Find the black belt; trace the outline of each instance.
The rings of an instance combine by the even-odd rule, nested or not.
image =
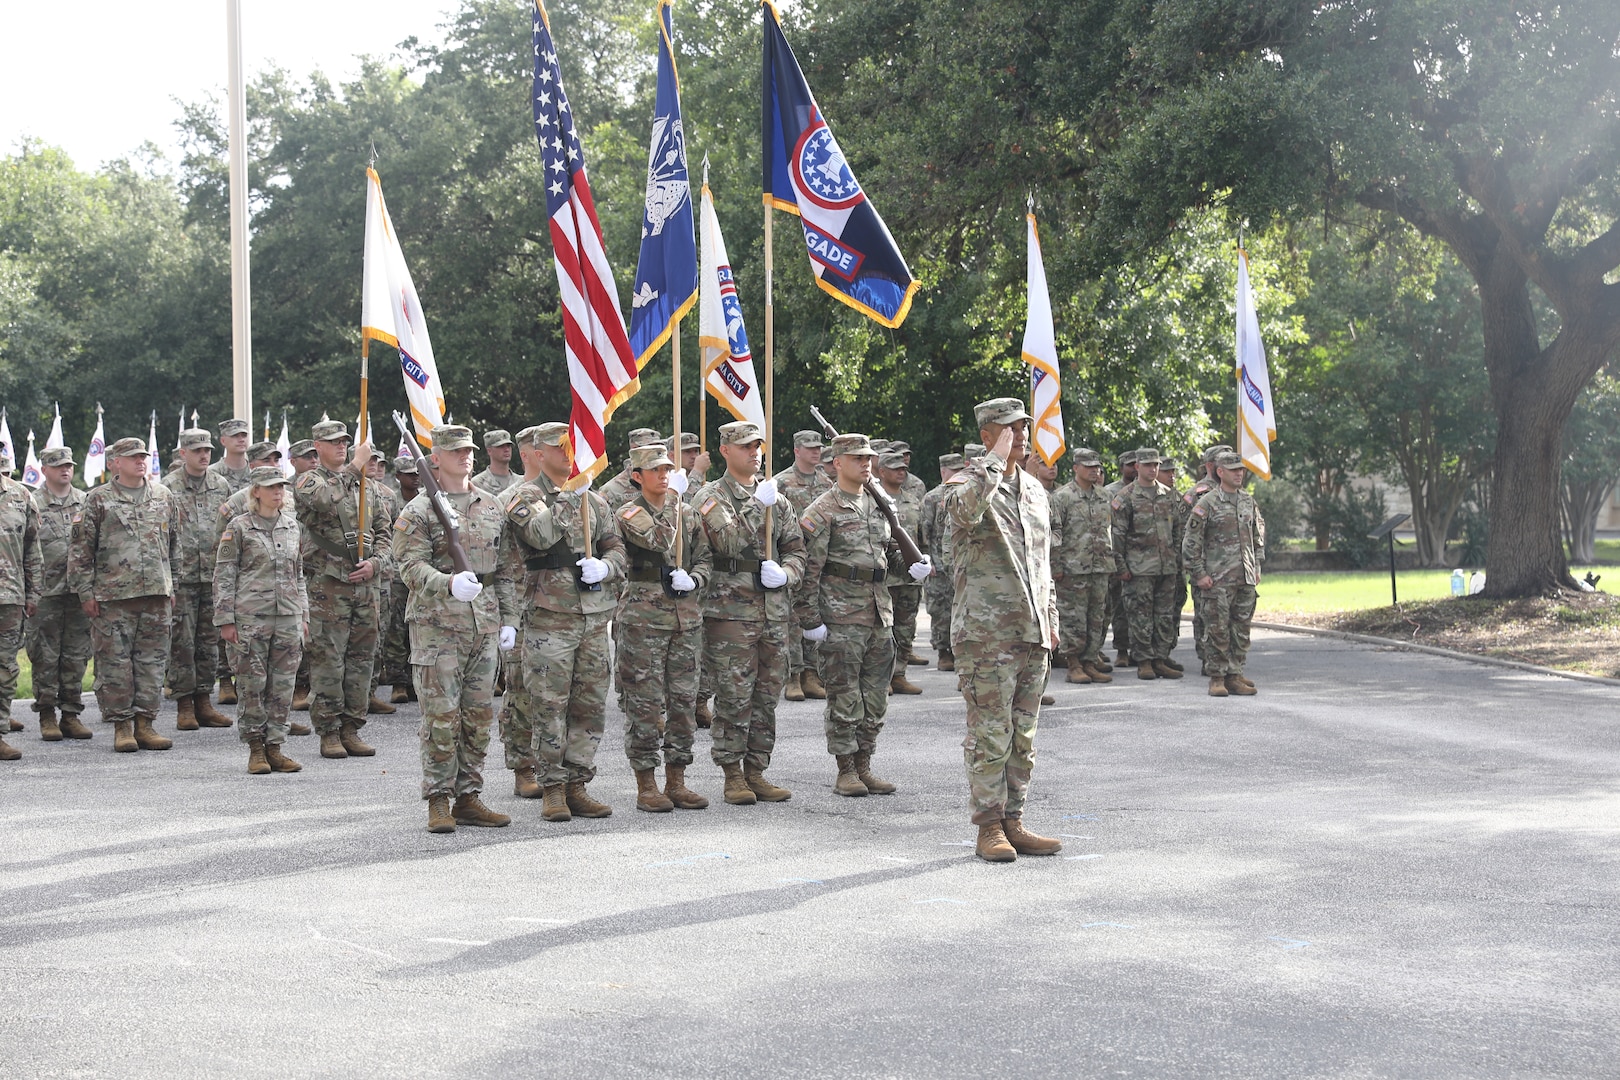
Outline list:
[[[665,567],[659,564],[633,564],[627,571],[627,580],[631,582],[658,583],[662,581]]]
[[[842,563],[828,561],[823,568],[823,579],[830,577],[836,579],[864,583],[880,583],[884,581],[887,571],[883,568],[858,567]]]
[[[571,569],[576,567],[578,559],[583,557],[577,553],[569,552],[559,555],[544,555],[527,558],[524,563],[525,569],[529,571]]]
[[[751,574],[759,572],[762,564],[759,560],[731,558],[716,558],[713,562],[714,571],[736,574]]]

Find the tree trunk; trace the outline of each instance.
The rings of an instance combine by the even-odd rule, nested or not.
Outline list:
[[[1595,536],[1597,519],[1615,487],[1615,481],[1603,482],[1565,483],[1562,493],[1562,506],[1564,530],[1568,545],[1570,562],[1577,565],[1591,565],[1595,560]]]

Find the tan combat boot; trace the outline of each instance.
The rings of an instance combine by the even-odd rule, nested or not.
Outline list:
[[[664,793],[676,809],[703,809],[709,805],[709,799],[687,788],[684,782],[685,766],[666,765],[666,777]]]
[[[1229,696],[1229,691],[1227,690],[1224,677],[1219,675],[1209,676],[1208,689],[1208,695],[1212,697],[1225,697]]]
[[[950,649],[942,649],[939,653],[939,657],[937,665],[937,670],[944,672],[950,672],[955,670],[954,657],[954,652]]]
[[[3,736],[0,736],[0,761],[19,760],[22,756],[20,749],[11,746],[5,742]]]
[[[1238,696],[1253,696],[1257,694],[1257,689],[1255,685],[1239,675],[1227,675],[1224,680],[1226,688],[1230,694]]]
[[[114,751],[121,753],[129,753],[136,752],[139,747],[133,735],[133,722],[125,720],[115,721]]]
[[[62,741],[64,734],[57,721],[55,709],[46,705],[39,710],[38,717],[42,741]]]
[[[312,735],[312,729],[310,725],[294,721],[289,724],[288,734],[295,737]]]
[[[434,834],[452,833],[456,831],[456,821],[451,815],[448,795],[444,793],[436,793],[428,797],[428,831]]]
[[[349,757],[367,757],[376,755],[375,749],[361,740],[358,735],[359,726],[352,722],[342,724],[339,736],[342,747]]]
[[[1017,853],[1005,837],[1002,821],[979,825],[979,834],[976,844],[976,853],[981,859],[991,862],[1012,862],[1017,860]]]
[[[235,723],[232,719],[215,709],[207,692],[199,692],[192,697],[195,719],[200,726],[208,728],[230,728]]]
[[[523,766],[514,770],[514,793],[517,797],[529,799],[542,798],[543,791],[536,777],[534,768],[530,766]]]
[[[1141,662],[1137,666],[1137,677],[1142,680],[1152,680],[1158,677],[1153,664],[1150,660]]]
[[[59,726],[61,732],[66,738],[80,740],[93,739],[93,732],[82,724],[77,714],[69,713],[64,713],[61,718]]]
[[[1061,851],[1062,845],[1059,840],[1040,836],[1026,831],[1019,818],[1007,818],[1001,823],[1005,839],[1017,853],[1023,855],[1042,856],[1053,855]]]
[[[1161,659],[1157,659],[1152,662],[1152,669],[1159,678],[1175,680],[1183,677],[1183,671],[1172,666],[1166,661]]]
[[[918,695],[922,694],[922,688],[908,680],[905,673],[901,672],[894,675],[891,680],[890,688],[893,693],[908,695]]]
[[[158,734],[153,727],[154,717],[150,714],[137,714],[134,723],[134,739],[141,750],[166,750],[171,748],[173,744],[171,740]]]
[[[895,784],[877,777],[872,772],[870,766],[872,756],[868,753],[857,753],[853,757],[856,774],[869,793],[876,795],[891,794],[898,790]]]
[[[380,700],[374,692],[368,701],[367,710],[368,714],[385,715],[394,714],[397,710],[393,704]]]
[[[802,687],[802,672],[789,676],[784,687],[784,697],[786,701],[801,702],[805,700],[806,696]]]
[[[483,827],[504,827],[510,824],[510,816],[489,809],[481,800],[478,793],[468,793],[457,797],[451,811],[455,824]]]
[[[1096,663],[1086,662],[1083,667],[1093,683],[1100,684],[1112,683],[1113,676]]]
[[[256,737],[249,741],[250,754],[247,772],[253,775],[267,775],[273,771],[266,758],[265,743],[263,737]]]
[[[199,722],[195,711],[194,696],[188,695],[177,699],[177,719],[176,726],[178,731],[194,731],[199,729]]]
[[[307,685],[295,685],[293,700],[290,707],[294,711],[310,711],[311,688]]]
[[[1046,706],[1055,705],[1056,701],[1055,696],[1048,693],[1043,693],[1041,697],[1041,705]]]
[[[1124,667],[1131,666],[1131,660],[1128,652],[1124,650],[1118,650],[1114,666]]]
[[[836,755],[837,773],[834,788],[835,794],[847,797],[863,797],[869,794],[868,789],[856,773],[853,755]]]
[[[1183,665],[1178,661],[1172,657],[1166,657],[1161,662],[1168,667],[1173,669],[1178,672],[1182,672],[1185,670]]]
[[[238,705],[238,696],[233,675],[226,675],[221,677],[219,687],[218,700],[220,704],[229,705]]]
[[[1244,675],[1240,674],[1236,674],[1234,677],[1245,685],[1252,688],[1256,685]]]
[[[790,799],[792,792],[788,789],[774,785],[765,779],[763,768],[745,765],[743,770],[746,784],[760,802],[781,802]]]
[[[545,821],[562,822],[570,821],[572,816],[566,799],[565,788],[562,784],[543,788],[542,816]]]
[[[826,700],[827,692],[817,672],[807,667],[801,673],[801,684],[806,698],[817,700]]]
[[[393,685],[390,699],[390,703],[396,706],[408,702],[409,700],[408,692],[403,684]]]
[[[723,764],[724,784],[723,796],[726,803],[736,805],[753,805],[759,800],[747,782],[742,765],[738,763]]]
[[[1088,664],[1088,669],[1094,669],[1093,673],[1099,671],[1105,674],[1111,673],[1114,669],[1114,665],[1111,664],[1099,653],[1097,660]]]
[[[320,733],[320,753],[323,758],[336,759],[346,758],[348,755],[341,741],[339,733],[334,731]]]
[[[302,767],[300,763],[284,755],[282,751],[282,745],[278,743],[266,742],[265,749],[266,760],[275,773],[295,773],[301,771]]]
[[[18,720],[12,718],[5,722],[3,730],[10,732],[20,732],[24,730],[24,725]]]
[[[921,656],[912,647],[907,654],[905,659],[907,666],[921,666],[926,667],[928,662],[925,658]]]
[[[1065,682],[1079,684],[1088,684],[1093,681],[1083,664],[1071,657],[1067,667]]]
[[[588,793],[586,781],[572,781],[567,784],[565,791],[565,799],[571,815],[586,818],[604,818],[612,815],[611,806],[593,799]]]
[[[636,808],[642,811],[658,813],[673,811],[675,803],[659,789],[655,769],[634,770],[637,786]]]
[[[695,711],[695,726],[699,729],[710,729],[712,722],[712,712],[708,700],[704,699],[698,702]]]

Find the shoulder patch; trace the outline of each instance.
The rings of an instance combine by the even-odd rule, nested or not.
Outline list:
[[[396,521],[394,526],[397,531],[411,531],[413,523],[409,517],[405,515],[401,515]]]
[[[949,480],[945,482],[948,484],[960,484],[967,483],[970,477],[963,473],[957,473]]]
[[[802,531],[810,533],[814,533],[818,527],[815,521],[807,516],[800,519],[800,523]]]
[[[1116,497],[1111,503],[1112,510],[1122,510],[1124,506],[1124,500],[1118,497]]]
[[[227,528],[221,535],[221,542],[227,542],[233,540],[233,534],[231,530]]]
[[[627,521],[633,520],[637,515],[646,513],[640,505],[630,504],[623,508],[620,512],[620,516]]]
[[[706,515],[713,509],[717,502],[717,498],[712,496],[703,503],[699,509],[699,514]]]
[[[1207,516],[1207,509],[1201,504],[1194,507],[1191,514],[1201,517]]]
[[[83,515],[82,511],[74,514],[71,520],[74,525],[82,521]]]

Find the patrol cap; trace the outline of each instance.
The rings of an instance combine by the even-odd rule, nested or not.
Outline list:
[[[403,457],[395,459],[395,474],[419,475],[418,463],[414,456],[410,457]]]
[[[655,444],[637,447],[631,451],[631,469],[636,470],[645,470],[667,465],[672,467],[674,463],[661,442]]]
[[[807,429],[796,432],[793,437],[793,444],[795,448],[821,448],[823,444],[822,435],[817,431]]]
[[[432,431],[432,450],[437,451],[450,451],[475,447],[471,429],[461,425],[442,424],[435,427]]]
[[[249,485],[256,487],[267,487],[289,484],[289,479],[275,466],[263,466],[252,469],[249,475]]]
[[[1167,456],[1161,459],[1159,463],[1161,472],[1175,472],[1179,470],[1179,463],[1172,457]]]
[[[955,453],[947,453],[939,456],[938,461],[940,469],[959,469],[965,466],[965,460],[962,454]]]
[[[233,418],[221,422],[216,426],[221,437],[250,433],[250,426],[247,420]]]
[[[830,463],[834,457],[831,446],[823,446],[821,453],[821,463],[824,465]]]
[[[1217,444],[1204,449],[1201,460],[1203,464],[1207,464],[1216,463],[1216,460],[1223,454],[1228,454],[1233,453],[1233,448],[1225,444]]]
[[[1159,464],[1161,460],[1160,451],[1155,447],[1142,447],[1137,449],[1134,460],[1138,465],[1149,464]]]
[[[275,444],[267,440],[262,440],[250,445],[245,453],[249,462],[265,460],[269,460],[273,456],[279,457],[280,452]]]
[[[683,432],[680,437],[682,450],[693,449],[700,449],[701,444],[697,434],[690,432]],[[664,440],[664,446],[673,452],[675,436],[673,435]]]
[[[895,452],[904,454],[912,452],[908,442],[901,440],[893,440],[889,445],[888,449]]]
[[[107,457],[111,458],[130,457],[148,457],[148,452],[143,440],[135,437],[126,437],[118,440],[108,448]]]
[[[1095,467],[1102,467],[1101,457],[1096,451],[1089,448],[1079,448],[1073,452],[1073,464],[1078,466]]]
[[[503,429],[492,429],[485,432],[483,436],[483,442],[486,449],[492,449],[498,446],[509,445],[514,445],[514,441],[509,432]]]
[[[329,419],[318,422],[311,427],[312,441],[330,441],[349,440],[350,437],[345,423]]]
[[[1229,449],[1215,457],[1214,464],[1220,468],[1244,468],[1244,463],[1242,457]]]
[[[1138,459],[1138,451],[1132,450],[1120,454],[1118,458],[1118,463],[1121,468],[1136,463]]]
[[[895,452],[892,448],[880,456],[878,463],[883,469],[900,470],[909,468],[902,453]]]
[[[878,438],[871,440],[872,448],[880,453],[886,451],[890,446],[890,440]]]
[[[41,467],[50,467],[74,464],[73,450],[64,446],[47,449],[41,455]]]
[[[523,429],[518,436],[518,443],[535,446],[544,445],[561,446],[568,433],[568,424],[561,422],[549,422]]]
[[[965,459],[969,460],[983,456],[987,453],[987,448],[982,444],[969,442],[965,444],[963,455]]]
[[[293,457],[301,457],[315,452],[316,449],[312,440],[300,440],[289,446],[289,454]]]
[[[1008,425],[1021,421],[1032,420],[1020,399],[1008,397],[988,400],[975,405],[975,421],[981,429],[990,424]]]
[[[735,421],[722,425],[719,430],[721,445],[744,445],[754,442],[763,441],[763,436],[758,425],[747,421]]]
[[[662,441],[662,436],[656,429],[648,428],[636,428],[629,433],[629,448],[633,450],[638,447]]]
[[[206,447],[213,450],[212,436],[207,430],[198,428],[184,429],[179,436],[179,449],[186,450]]]
[[[871,441],[866,435],[858,433],[843,433],[832,440],[828,447],[833,457],[842,456],[860,456],[875,457],[879,454],[872,446]]]

